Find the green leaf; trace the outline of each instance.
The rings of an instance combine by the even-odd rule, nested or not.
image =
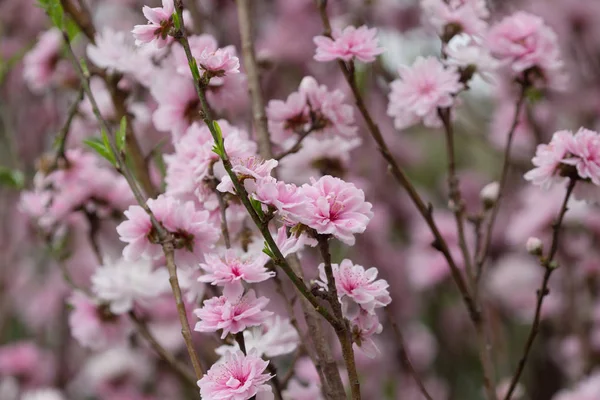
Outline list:
[[[272,259],[276,258],[275,257],[269,246],[267,242],[265,240],[264,245],[264,247],[262,251],[264,253],[270,257]]]
[[[173,21],[176,29],[179,30],[181,29],[181,22],[177,13],[178,12],[174,12],[172,16]]]
[[[110,147],[107,147],[104,139],[105,135],[103,133],[103,139],[97,138],[93,138],[85,140],[84,139],[84,143],[95,151],[102,157],[109,161],[113,166],[116,166],[116,160],[114,155],[110,149]]]
[[[80,65],[84,75],[85,76],[88,78],[90,77],[89,69],[86,62],[84,58],[80,58]]]
[[[126,116],[123,116],[120,122],[120,126],[119,129],[116,134],[116,143],[118,150],[122,152],[125,148],[126,138],[127,124],[127,120]]]
[[[250,201],[252,206],[258,215],[262,218],[264,218],[264,213],[262,209],[262,203],[255,199],[251,198],[249,199]]]
[[[197,64],[195,59],[192,58],[191,62],[190,60],[189,63],[190,69],[192,73],[194,80],[198,82],[199,80],[200,82],[200,75]]]
[[[13,170],[9,168],[4,166],[0,166],[0,185],[10,187],[16,189],[21,189],[24,187],[25,179],[24,175],[21,171],[17,170]]]

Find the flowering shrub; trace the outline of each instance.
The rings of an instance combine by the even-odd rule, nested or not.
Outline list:
[[[599,101],[600,5],[586,0],[487,1],[482,0],[334,1],[38,0],[38,9],[30,1],[0,1],[0,90],[2,267],[0,277],[0,400],[147,400],[170,399],[240,400],[396,400],[541,400],[600,399],[600,212],[600,134]]]

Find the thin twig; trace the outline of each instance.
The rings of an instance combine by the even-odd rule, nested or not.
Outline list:
[[[265,106],[260,84],[259,68],[256,59],[253,37],[253,31],[251,12],[250,0],[236,0],[238,13],[238,21],[241,39],[242,54],[248,80],[248,88],[251,99],[254,127],[256,131],[258,147],[260,156],[264,159],[269,159],[273,158],[272,148],[268,128]]]
[[[465,233],[465,207],[460,188],[460,183],[456,171],[455,149],[454,142],[455,136],[453,126],[451,119],[451,109],[448,108],[444,109],[438,109],[438,115],[442,121],[444,128],[447,143],[448,173],[448,186],[450,202],[450,207],[455,217],[459,244],[463,258],[467,277],[472,290],[474,302],[480,311],[480,318],[474,321],[478,340],[478,348],[480,360],[483,370],[484,386],[488,400],[497,400],[496,390],[494,366],[492,355],[492,345],[488,330],[486,325],[487,321],[485,309],[480,303],[478,292],[475,287],[476,283],[472,263],[471,253],[468,246]]]
[[[510,165],[510,158],[514,134],[519,122],[519,116],[526,97],[526,85],[521,83],[521,91],[515,106],[515,110],[512,123],[508,133],[506,145],[504,150],[503,165],[499,185],[498,197],[496,200],[492,209],[482,242],[481,252],[476,255],[476,281],[479,282],[483,273],[484,264],[489,252],[494,225],[500,208],[501,199],[503,198],[505,187],[508,180],[508,173]]]
[[[338,61],[340,68],[354,96],[356,104],[367,125],[368,131],[375,141],[379,151],[388,164],[389,169],[396,181],[404,188],[426,222],[434,237],[434,247],[443,254],[449,266],[452,278],[456,284],[469,313],[471,320],[476,321],[480,318],[479,312],[462,275],[451,254],[446,241],[439,230],[433,218],[433,210],[430,204],[426,205],[414,186],[410,181],[392,154],[378,126],[374,121],[366,106],[355,79],[353,61],[347,65],[342,61]],[[331,27],[327,13],[325,0],[315,0],[318,6],[324,28],[324,35],[331,36]]]
[[[434,400],[428,392],[420,376],[414,367],[407,350],[406,344],[400,329],[397,324],[390,308],[386,306],[386,312],[388,320],[392,327],[396,340],[399,350],[403,366],[407,369],[410,375],[412,376],[420,391],[427,400]]]
[[[145,322],[140,319],[133,311],[129,311],[129,316],[136,327],[137,330],[140,334],[150,345],[159,356],[192,388],[197,389],[197,382],[193,373],[184,365],[177,360],[174,355],[164,348],[153,335]]]
[[[69,108],[67,112],[67,116],[66,120],[59,133],[56,140],[57,148],[55,158],[51,170],[54,170],[59,167],[60,160],[65,161],[68,165],[68,160],[65,153],[66,144],[71,125],[74,118],[78,110],[79,104],[83,99],[84,91],[82,86],[78,90],[77,95],[75,99]]]
[[[554,263],[554,258],[558,249],[562,222],[568,209],[567,205],[570,197],[577,182],[576,179],[570,178],[564,199],[557,219],[553,225],[553,232],[551,248],[547,256],[540,259],[542,266],[545,270],[541,286],[537,293],[537,301],[535,313],[533,321],[524,349],[523,353],[504,400],[510,400],[522,374],[535,339],[538,333],[541,319],[542,306],[544,299],[550,292],[548,286],[551,275],[557,267]]]
[[[89,78],[82,69],[74,53],[67,33],[63,31],[63,36],[67,50],[67,54],[73,65],[89,100],[94,114],[101,126],[108,134],[109,144],[116,161],[116,167],[126,179],[138,203],[145,211],[149,215],[153,228],[156,232],[163,249],[170,277],[169,280],[176,302],[179,316],[182,327],[182,333],[197,379],[200,380],[204,373],[193,345],[190,328],[177,276],[174,255],[173,235],[164,228],[156,219],[146,202],[142,192],[127,165],[122,158],[116,146],[114,135],[113,131],[101,114],[99,108],[89,84]]]
[[[302,147],[302,143],[306,137],[308,137],[314,130],[312,127],[311,128],[304,131],[299,135],[297,140],[295,144],[290,148],[287,150],[276,156],[275,155],[275,159],[279,161],[285,157],[291,154],[297,153]]]
[[[324,262],[324,267],[328,283],[328,298],[335,316],[340,320],[344,321],[341,329],[336,329],[336,333],[340,342],[345,363],[347,370],[353,400],[361,400],[360,385],[356,365],[352,341],[352,333],[349,324],[344,318],[342,311],[341,304],[339,300],[331,261],[331,255],[329,249],[329,235],[317,235],[318,245],[320,252]]]

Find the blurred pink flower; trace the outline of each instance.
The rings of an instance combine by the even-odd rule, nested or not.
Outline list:
[[[69,316],[69,325],[71,334],[81,346],[95,350],[102,349],[117,343],[124,343],[131,330],[128,320],[109,311],[107,306],[102,305],[77,290],[69,299],[69,303],[73,308]]]
[[[317,47],[314,59],[318,61],[331,61],[337,59],[348,61],[352,60],[354,57],[363,62],[373,62],[378,55],[385,51],[378,47],[376,36],[378,31],[375,27],[370,29],[364,25],[358,28],[352,26],[348,26],[342,30],[334,29],[332,33],[332,38],[324,36],[317,36],[313,39]]]
[[[52,378],[54,370],[52,366],[52,360],[49,354],[32,342],[24,341],[1,345],[0,350],[0,376],[5,377],[11,376],[19,379],[23,384],[36,386],[48,384]]]
[[[209,74],[210,77],[216,76],[221,77],[239,73],[240,63],[238,57],[235,56],[235,49],[231,46],[227,46],[229,47],[216,49],[215,51],[204,50],[197,59],[198,65]]]
[[[212,298],[204,301],[202,308],[195,309],[194,313],[200,320],[195,326],[194,330],[201,332],[215,332],[222,329],[221,338],[225,338],[230,332],[234,334],[240,332],[249,327],[263,324],[267,318],[274,313],[263,309],[269,303],[269,299],[265,297],[257,298],[254,290],[249,290],[245,295],[236,299],[229,299],[224,296]]]
[[[215,254],[207,254],[205,257],[205,262],[199,265],[206,272],[198,278],[199,282],[209,283],[213,285],[223,286],[223,293],[226,298],[233,300],[242,296],[244,289],[242,282],[255,283],[267,280],[274,276],[275,272],[269,271],[264,267],[269,258],[263,253],[256,257],[244,258],[238,256],[236,250],[228,249],[223,258]]]
[[[460,74],[452,67],[446,67],[437,59],[433,57],[419,57],[411,67],[402,66],[399,70],[400,79],[391,82],[391,91],[389,95],[388,115],[394,118],[394,124],[397,129],[404,129],[421,121],[428,127],[441,127],[441,121],[437,113],[438,109],[451,107],[454,103],[454,95],[464,88],[460,80]]]
[[[491,27],[486,37],[486,43],[492,54],[498,58],[500,62],[509,67],[518,77],[523,78],[522,74],[526,71],[536,69],[536,74],[540,75],[546,86],[558,89],[564,88],[566,80],[563,70],[563,62],[560,55],[557,36],[552,29],[548,27],[540,17],[525,12],[519,11],[505,18],[495,25]],[[533,77],[528,75],[528,79]]]
[[[193,82],[191,78],[174,74],[172,75],[163,74],[157,76],[150,88],[150,92],[158,104],[158,108],[154,112],[152,116],[152,120],[157,130],[171,132],[175,141],[182,137],[186,130],[195,120],[199,119],[199,100]]]
[[[46,88],[51,84],[56,66],[60,58],[60,53],[63,42],[62,34],[56,27],[44,32],[40,35],[36,44],[23,58],[24,65],[23,74],[24,79],[31,90],[38,92]]]
[[[172,39],[169,35],[170,28],[174,27],[172,17],[175,9],[173,0],[162,0],[162,7],[156,7],[152,8],[148,6],[144,6],[142,10],[144,15],[148,20],[148,24],[144,25],[136,25],[132,31],[133,35],[136,40],[136,45],[140,45],[148,43],[154,43],[159,48],[165,47]]]
[[[264,372],[269,364],[251,351],[247,356],[240,351],[228,353],[208,370],[206,374],[198,381],[201,397],[205,400],[239,400],[250,399],[260,393],[271,393],[271,387],[267,383],[273,376]]]
[[[448,1],[440,0],[422,0],[420,3],[426,19],[436,30],[439,35],[444,36],[451,32],[452,34],[465,33],[472,35],[482,34],[487,27],[486,19],[490,16],[487,8],[485,0],[452,0]],[[443,37],[447,40],[451,37]]]
[[[376,357],[380,354],[380,351],[373,340],[373,336],[382,332],[383,328],[379,321],[377,315],[368,313],[362,309],[357,316],[351,320],[352,328],[352,333],[354,342],[353,346],[368,357],[372,359]]]

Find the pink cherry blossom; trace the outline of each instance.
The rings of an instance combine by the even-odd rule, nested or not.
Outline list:
[[[261,297],[257,298],[254,290],[249,290],[245,295],[240,298],[234,299],[229,299],[224,296],[211,298],[203,302],[203,308],[195,309],[194,314],[201,320],[195,325],[195,330],[201,332],[215,332],[222,329],[221,338],[224,338],[230,333],[234,334],[240,332],[249,327],[263,324],[267,318],[274,313],[263,309],[269,303],[269,299],[265,297]]]
[[[440,0],[421,0],[421,7],[428,22],[436,29],[437,33],[446,39],[450,39],[449,35],[461,33],[463,32],[471,35],[475,35],[483,33],[487,27],[485,19],[489,17],[489,12],[487,8],[485,0],[452,0],[448,1]]]
[[[271,393],[271,388],[267,383],[273,376],[265,372],[269,362],[263,360],[253,352],[245,355],[240,351],[228,353],[220,360],[212,366],[202,378],[198,382],[202,399],[207,400],[247,400],[261,393]]]
[[[574,148],[574,136],[571,131],[564,130],[554,133],[549,144],[540,144],[537,148],[536,153],[532,160],[532,162],[535,167],[524,175],[525,179],[530,181],[535,185],[539,185],[546,189],[550,188],[552,184],[563,181],[564,177],[560,176],[560,167],[568,157],[569,149]]]
[[[158,221],[169,231],[175,235],[177,241],[176,260],[181,266],[192,266],[201,260],[203,253],[211,249],[218,239],[219,231],[209,220],[209,212],[196,210],[192,202],[183,203],[171,196],[161,195],[157,198],[146,201],[148,206]],[[123,252],[124,258],[129,261],[134,261],[141,258],[150,259],[158,259],[162,254],[161,245],[151,238],[156,236],[148,214],[139,206],[131,206],[125,213],[127,220],[121,223],[117,228],[121,241],[128,243]]]
[[[218,48],[218,44],[216,39],[211,34],[202,34],[200,35],[194,35],[188,36],[188,40],[191,53],[194,58],[198,58],[203,52],[214,53]],[[172,51],[173,59],[176,65],[177,72],[180,74],[191,77],[192,76],[189,64],[183,46],[173,46]]]
[[[437,59],[433,57],[419,57],[411,67],[402,66],[399,70],[400,79],[391,82],[391,91],[389,95],[388,115],[394,118],[394,124],[397,129],[404,129],[421,121],[428,127],[441,127],[441,121],[437,113],[438,109],[450,107],[454,104],[454,95],[464,88],[460,81],[460,75],[453,67],[446,67]]]
[[[132,310],[135,304],[145,304],[150,300],[170,291],[168,271],[164,267],[154,270],[151,263],[146,260],[140,260],[130,262],[120,259],[115,262],[107,261],[95,271],[91,279],[93,292],[99,299],[108,305],[112,313],[118,315],[126,313]]]
[[[207,254],[205,257],[205,262],[199,265],[206,273],[198,278],[198,282],[205,282],[214,285],[224,286],[223,293],[229,299],[234,299],[242,296],[244,289],[242,282],[255,283],[261,282],[269,279],[275,275],[275,272],[269,271],[264,267],[269,257],[263,254],[256,257],[244,258],[239,256],[235,250],[228,249],[223,258],[216,254]]]
[[[5,377],[13,377],[18,378],[30,385],[39,385],[48,384],[52,378],[53,372],[52,360],[50,354],[38,347],[35,343],[27,341],[20,341],[0,346],[0,376]]]
[[[234,74],[238,74],[240,65],[238,57],[235,56],[235,49],[230,45],[229,47],[216,49],[215,51],[204,50],[197,59],[198,66],[209,74],[210,77],[216,76],[221,77]]]
[[[572,388],[559,391],[552,399],[555,400],[592,400],[597,399],[600,395],[600,370],[596,370],[591,374],[575,384]]]
[[[355,348],[360,351],[368,357],[372,359],[376,357],[380,354],[380,351],[373,340],[373,336],[382,332],[383,327],[379,321],[377,315],[369,313],[363,310],[361,310],[357,316],[351,321],[352,327],[352,332]]]
[[[48,87],[52,81],[57,62],[59,61],[61,47],[63,42],[62,33],[57,29],[53,28],[40,35],[34,48],[29,51],[23,58],[24,65],[23,76],[31,90],[40,91]]]
[[[345,94],[339,90],[329,91],[325,85],[320,85],[312,76],[302,78],[298,91],[290,94],[286,100],[272,100],[267,104],[266,112],[270,130],[277,141],[281,143],[288,139],[293,138],[297,135],[309,130],[329,136],[340,136],[351,138],[356,135],[356,130],[353,107],[345,103]]]
[[[552,29],[548,27],[540,17],[525,12],[519,11],[505,18],[495,25],[491,27],[486,37],[487,45],[491,52],[495,56],[515,74],[520,78],[525,71],[536,69],[537,75],[540,75],[546,86],[560,89],[565,86],[566,80],[563,70],[563,62],[560,55],[557,36]],[[531,79],[532,75],[526,78]]]
[[[376,308],[384,307],[391,303],[391,298],[388,290],[389,284],[383,279],[376,280],[379,271],[373,267],[365,271],[364,267],[358,265],[354,265],[350,259],[345,259],[339,264],[332,264],[333,274],[338,295],[343,306],[343,310],[346,317],[353,319],[357,317],[360,310],[361,309],[373,315]],[[319,276],[321,280],[318,284],[326,289],[328,281],[325,271],[325,264],[319,264]]]
[[[324,36],[318,36],[313,39],[317,47],[314,59],[318,61],[331,61],[337,59],[348,61],[352,60],[354,57],[363,62],[373,62],[377,56],[385,51],[378,47],[376,36],[377,32],[377,28],[369,28],[364,25],[358,28],[349,26],[342,30],[336,29],[332,32],[332,38]]]
[[[158,103],[158,107],[154,112],[152,116],[152,120],[156,128],[161,131],[172,132],[175,141],[183,136],[186,130],[195,120],[199,119],[199,101],[192,78],[177,75],[165,74],[157,76],[150,88],[150,92],[154,98]]]
[[[271,159],[266,161],[257,156],[253,156],[246,158],[239,158],[232,160],[233,170],[238,178],[244,185],[246,190],[250,193],[254,193],[256,189],[256,182],[259,180],[270,176],[272,170],[278,165],[278,161]],[[233,182],[229,176],[224,176],[217,188],[218,191],[233,193],[235,192]]]
[[[569,145],[567,149],[568,153],[567,158],[563,159],[562,163],[575,166],[579,177],[583,179],[589,179],[595,185],[600,185],[600,134],[594,131],[589,130],[585,128],[580,128],[574,136],[572,140],[568,142]]]
[[[124,343],[131,330],[131,327],[126,318],[114,314],[109,311],[107,306],[102,305],[80,292],[75,291],[68,301],[73,308],[69,316],[69,325],[71,334],[81,346],[95,350],[102,349],[117,343]]]
[[[162,0],[162,7],[156,7],[152,8],[148,6],[144,6],[142,10],[144,15],[148,20],[148,25],[136,25],[132,31],[133,35],[136,40],[136,45],[140,45],[148,43],[154,43],[159,48],[166,46],[172,39],[169,34],[170,29],[174,26],[172,18],[175,9],[173,0]]]
[[[290,215],[297,215],[305,206],[305,202],[308,201],[300,188],[292,184],[287,184],[283,181],[279,181],[269,176],[256,181],[256,190],[252,197],[266,205],[274,207],[277,211],[279,216],[285,220]]]
[[[320,234],[332,235],[348,245],[354,245],[355,241],[354,234],[364,232],[373,215],[371,203],[365,201],[364,192],[351,183],[346,182],[338,178],[327,175],[316,181],[312,179],[312,185],[305,184],[300,188],[309,200],[304,210],[295,216],[298,221],[314,229]]]
[[[315,247],[318,243],[316,239],[310,237],[303,233],[299,235],[291,234],[288,238],[287,232],[285,226],[281,226],[277,231],[277,235],[273,235],[276,244],[279,249],[284,257],[298,252],[306,246]]]

